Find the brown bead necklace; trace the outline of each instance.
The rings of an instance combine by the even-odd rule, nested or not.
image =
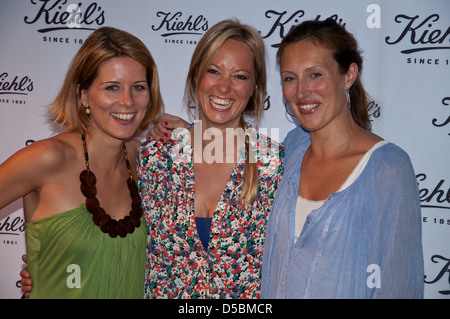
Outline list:
[[[133,233],[135,228],[141,225],[140,219],[143,215],[143,211],[141,205],[141,198],[140,198],[137,185],[132,176],[130,168],[130,163],[128,159],[126,146],[123,142],[124,157],[129,174],[129,178],[127,180],[127,185],[130,192],[130,196],[132,201],[129,215],[118,221],[110,217],[100,205],[99,201],[96,197],[97,193],[96,184],[96,175],[90,170],[89,163],[89,157],[86,144],[85,134],[82,134],[82,139],[84,150],[86,169],[80,173],[80,179],[81,183],[80,188],[82,193],[86,198],[85,205],[88,211],[92,214],[92,218],[95,225],[99,226],[102,231],[109,234],[113,239],[118,235],[123,238],[129,233]]]

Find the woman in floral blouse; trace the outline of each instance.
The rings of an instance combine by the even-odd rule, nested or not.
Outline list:
[[[170,142],[165,143],[154,140],[143,144],[138,152],[138,165],[139,185],[149,229],[145,291],[146,298],[259,298],[262,256],[267,219],[282,172],[283,147],[247,126],[246,115],[253,117],[256,125],[260,117],[266,92],[265,52],[263,41],[258,31],[251,27],[232,20],[224,20],[211,28],[200,40],[193,54],[186,84],[186,104],[195,108],[200,120],[187,128],[178,130],[172,134]]]

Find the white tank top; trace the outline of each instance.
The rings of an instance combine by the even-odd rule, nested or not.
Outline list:
[[[298,195],[296,206],[295,217],[295,242],[299,237],[307,217],[312,211],[317,209],[321,207],[326,200],[318,201],[314,201],[306,199]],[[388,142],[384,140],[375,144],[370,150],[365,153],[351,173],[343,184],[338,191],[339,192],[345,189],[351,185],[358,177],[361,173],[365,167],[371,156],[374,151],[380,147],[388,143]]]

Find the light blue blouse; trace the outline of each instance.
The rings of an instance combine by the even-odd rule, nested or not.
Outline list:
[[[306,150],[310,144],[309,134],[299,127],[290,132],[285,140],[286,153],[284,164],[284,173],[269,216],[263,259],[261,298],[423,298],[424,282],[420,202],[415,174],[409,156],[396,145],[389,143],[375,150],[361,174],[349,187],[340,192],[331,194],[321,208],[310,213],[298,240],[294,244],[295,220],[295,208],[298,195],[301,163]]]

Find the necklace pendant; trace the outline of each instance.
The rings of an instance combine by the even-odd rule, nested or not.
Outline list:
[[[86,165],[86,170],[83,170],[80,174],[80,189],[82,193],[86,198],[85,203],[86,208],[92,215],[93,223],[100,228],[102,232],[109,234],[110,237],[114,238],[118,236],[125,238],[129,234],[133,233],[136,227],[140,227],[141,223],[140,219],[143,215],[142,202],[139,193],[137,185],[131,175],[129,162],[127,156],[127,152],[125,142],[123,145],[126,165],[130,176],[127,180],[127,186],[130,192],[131,204],[131,210],[128,216],[126,216],[122,219],[118,220],[111,218],[100,205],[99,201],[96,197],[97,193],[96,184],[97,179],[94,173],[89,168],[89,158],[84,134],[83,133],[82,138],[84,149]]]

